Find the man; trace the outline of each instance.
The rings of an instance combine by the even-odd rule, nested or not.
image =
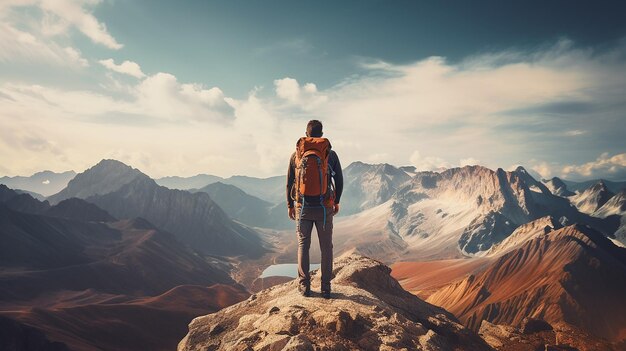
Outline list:
[[[310,297],[310,271],[309,252],[313,225],[317,230],[321,252],[321,291],[323,298],[331,299],[331,287],[333,256],[332,234],[333,230],[333,216],[339,212],[339,204],[343,188],[343,178],[341,166],[337,154],[331,149],[330,142],[323,137],[322,124],[319,120],[312,120],[307,123],[306,136],[298,140],[296,152],[291,155],[288,169],[286,191],[287,197],[288,215],[293,220],[297,220],[298,250],[298,268],[299,290],[303,296]]]

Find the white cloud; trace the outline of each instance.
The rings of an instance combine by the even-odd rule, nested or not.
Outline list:
[[[89,66],[88,61],[82,57],[81,53],[78,49],[71,47],[64,47],[54,42],[48,41],[43,41],[30,33],[19,30],[5,23],[0,23],[0,62],[44,62],[50,64],[61,66],[78,67],[85,67]]]
[[[104,94],[91,91],[71,91],[35,85],[17,84],[8,84],[0,85],[0,93],[14,101],[12,105],[7,104],[7,109],[10,105],[17,109],[27,106],[38,111],[37,114],[47,115],[55,112],[68,118],[81,119],[103,116],[109,114],[120,114],[142,116],[154,122],[165,121],[172,121],[185,123],[210,121],[221,122],[232,120],[233,116],[233,109],[220,89],[216,87],[208,89],[199,84],[183,84],[178,82],[175,76],[167,73],[158,73],[144,79],[135,85],[120,86],[119,90],[128,92],[124,99],[120,99]]]
[[[115,50],[120,49],[123,47],[108,31],[105,24],[98,21],[86,7],[90,7],[99,4],[100,0],[85,0],[81,1],[65,0],[42,0],[35,3],[44,12],[46,21],[45,28],[47,33],[54,34],[60,34],[65,32],[62,28],[74,27],[94,42]]]
[[[288,78],[279,79],[274,81],[274,84],[276,88],[276,93],[278,97],[285,99],[294,103],[298,101],[300,97],[300,88],[299,83],[295,79],[286,77]]]
[[[580,143],[603,132],[599,129],[580,134],[592,127],[618,132],[623,126],[609,123],[612,115],[585,115],[586,120],[552,120],[550,115],[536,116],[524,110],[563,101],[624,107],[624,96],[613,92],[623,91],[626,72],[624,63],[582,51],[558,46],[549,52],[532,55],[505,53],[478,56],[460,64],[451,64],[437,56],[407,65],[372,63],[370,73],[348,78],[334,87],[320,89],[313,83],[300,84],[295,78],[287,77],[274,81],[275,95],[265,97],[254,90],[244,99],[227,97],[220,88],[179,81],[173,74],[158,73],[130,83],[116,80],[107,72],[110,82],[103,90],[68,91],[53,87],[6,83],[0,86],[0,115],[0,123],[36,133],[30,143],[27,134],[17,143],[0,149],[0,158],[21,160],[11,165],[12,173],[29,173],[44,164],[53,163],[59,167],[67,162],[49,152],[33,153],[42,135],[56,144],[44,145],[50,149],[55,146],[64,151],[66,159],[74,161],[65,169],[87,167],[106,155],[114,155],[139,165],[150,175],[209,173],[267,176],[282,173],[297,138],[302,135],[307,121],[314,118],[323,120],[325,136],[329,137],[344,166],[357,160],[405,165],[408,159],[420,170],[434,170],[454,165],[447,160],[457,160],[460,165],[480,163],[496,167],[514,163],[532,167],[543,175],[557,172],[579,155],[571,151]],[[611,172],[608,166],[597,171]],[[128,123],[137,118],[137,124]]]
[[[19,7],[37,7],[42,13],[41,20],[36,28],[37,33],[47,36],[67,35],[70,28],[75,28],[81,32],[95,43],[103,45],[111,49],[119,49],[123,47],[108,31],[105,24],[98,21],[92,13],[90,8],[102,2],[97,0],[7,0],[0,4],[0,16],[3,20],[11,22],[17,15],[10,10]]]
[[[411,155],[409,159],[410,163],[415,166],[417,171],[437,171],[451,167],[450,163],[439,157],[427,156],[422,156],[418,150],[415,150]]]
[[[553,170],[551,166],[546,162],[541,162],[539,163],[531,166],[530,168],[538,173],[542,178],[546,179],[550,178],[553,173]]]
[[[302,108],[307,109],[311,109],[327,101],[327,97],[318,92],[317,87],[314,83],[307,83],[301,86],[297,80],[286,76],[285,78],[274,80],[275,89],[276,95],[280,98],[285,100],[292,104],[297,105]]]
[[[221,90],[216,87],[206,89],[202,84],[182,84],[178,82],[176,77],[168,73],[160,72],[143,80],[135,89],[136,103],[142,114],[175,121],[222,121],[232,117],[233,110]]]
[[[588,162],[581,165],[568,165],[562,168],[562,176],[566,178],[570,177],[574,177],[576,178],[582,176],[588,178],[605,176],[603,177],[618,177],[620,180],[622,176],[626,176],[626,153],[618,154],[611,156],[607,153],[603,153],[594,161]]]
[[[145,77],[145,75],[142,71],[140,66],[135,62],[127,60],[118,65],[115,63],[113,59],[108,59],[104,60],[97,61],[102,65],[110,70],[120,73],[132,76],[139,79]]]
[[[89,38],[95,43],[103,45],[111,49],[119,49],[123,47],[108,32],[105,25],[97,20],[91,12],[93,7],[99,4],[99,0],[5,0],[0,3],[0,62],[29,63],[42,63],[73,67],[88,67],[88,62],[77,48],[61,44],[72,34],[71,29],[76,29]],[[36,8],[38,12],[29,11],[27,15],[21,8]]]

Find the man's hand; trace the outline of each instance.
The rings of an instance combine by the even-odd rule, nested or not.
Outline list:
[[[340,208],[338,203],[336,204],[334,204],[334,210],[333,215],[336,215],[339,211]]]
[[[296,219],[295,214],[295,207],[289,207],[288,210],[288,215],[291,220],[295,220]]]

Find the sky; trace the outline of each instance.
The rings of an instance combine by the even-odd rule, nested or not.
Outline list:
[[[1,0],[0,5],[0,175],[29,175],[42,170],[81,172],[104,158],[118,159],[153,177],[207,173],[221,176],[244,175],[263,177],[283,174],[291,154],[309,119],[319,119],[344,167],[354,161],[414,166],[420,170],[435,170],[472,164],[508,169],[521,165],[545,178],[626,180],[626,7],[622,1],[393,1],[241,1]]]

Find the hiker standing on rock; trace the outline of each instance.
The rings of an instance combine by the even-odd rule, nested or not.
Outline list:
[[[339,212],[339,203],[343,188],[343,178],[341,166],[337,154],[331,149],[331,145],[327,138],[323,138],[322,123],[317,120],[312,120],[307,123],[306,137],[301,137],[296,144],[296,150],[291,156],[288,169],[286,190],[288,211],[289,218],[297,221],[298,249],[298,265],[299,291],[306,297],[310,296],[310,266],[309,253],[312,231],[314,224],[318,234],[321,252],[321,293],[324,298],[330,299],[333,258],[332,234],[333,230],[333,216]]]

